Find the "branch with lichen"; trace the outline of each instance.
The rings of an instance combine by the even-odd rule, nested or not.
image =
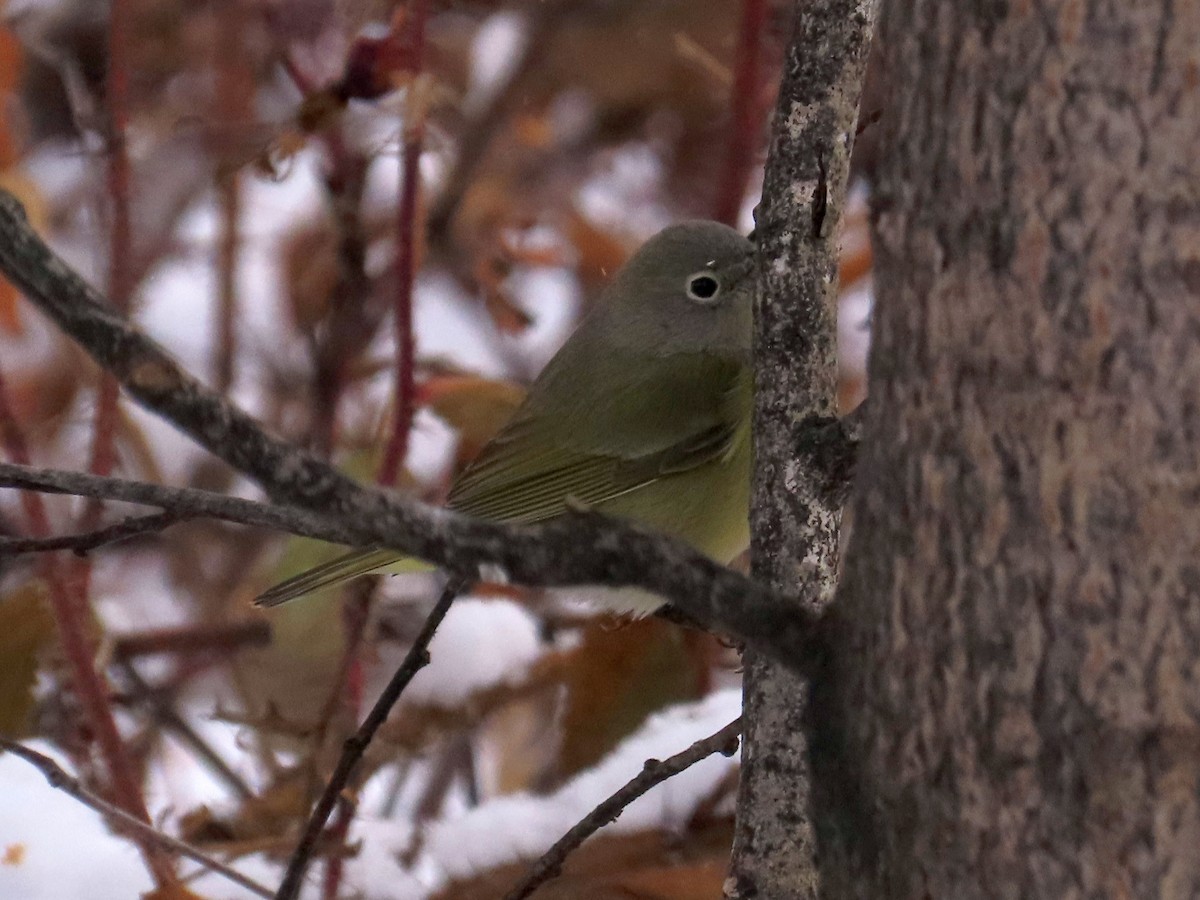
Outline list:
[[[698,622],[750,643],[800,671],[806,668],[818,630],[819,617],[760,584],[711,560],[680,540],[588,511],[572,511],[552,522],[528,526],[505,525],[473,519],[360,484],[303,449],[271,436],[249,415],[192,377],[160,346],[103,302],[102,296],[63,261],[32,230],[17,199],[0,190],[0,269],[39,309],[119,381],[136,402],[174,425],[210,452],[259,484],[274,503],[259,505],[260,524],[290,522],[291,531],[359,547],[381,547],[425,559],[462,578],[507,581],[541,587],[587,584],[642,588],[664,597]],[[134,499],[131,489],[121,499]]]

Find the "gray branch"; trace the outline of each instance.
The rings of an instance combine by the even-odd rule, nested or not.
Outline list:
[[[109,497],[283,530],[359,547],[383,547],[431,561],[458,577],[511,581],[534,586],[589,584],[638,587],[659,594],[697,621],[730,634],[801,670],[811,656],[819,618],[775,591],[718,564],[678,540],[590,512],[572,512],[552,522],[534,526],[509,526],[480,521],[361,485],[308,452],[268,434],[254,419],[186,373],[164,349],[109,307],[102,296],[67,265],[30,229],[19,201],[0,190],[0,269],[36,306],[118,380],[140,405],[170,422],[216,456],[257,482],[275,503],[267,505],[180,489],[170,497],[154,493],[171,489],[125,482]],[[98,483],[78,481],[76,487],[98,490]],[[36,489],[67,490],[61,483]]]
[[[837,404],[838,225],[843,208],[861,90],[876,3],[872,0],[806,0],[794,3],[794,22],[773,120],[761,203],[756,213],[760,292],[755,319],[755,467],[751,507],[752,573],[762,583],[795,598],[795,613],[823,609],[837,586],[840,520],[850,456],[843,455],[844,435],[814,431],[797,447],[795,422],[832,417]],[[725,896],[729,900],[768,897],[808,898],[817,896],[817,872],[808,801],[809,771],[805,732],[820,733],[823,723],[805,719],[806,681],[795,676],[798,669],[813,671],[811,658],[801,667],[772,659],[752,644],[744,655],[744,741],[734,845]]]

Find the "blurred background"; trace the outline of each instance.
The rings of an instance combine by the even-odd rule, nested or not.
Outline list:
[[[0,185],[16,194],[50,243],[194,373],[281,433],[358,476],[433,502],[504,420],[612,273],[642,240],[678,218],[715,217],[750,231],[792,4],[765,0],[10,0],[0,5]],[[158,824],[272,884],[343,742],[407,648],[437,593],[434,576],[373,577],[263,616],[249,602],[264,587],[332,555],[336,548],[210,522],[177,522],[86,556],[0,556],[0,734],[30,741],[103,791],[103,766],[71,683],[45,566],[55,566],[88,632],[151,814]],[[561,833],[653,757],[669,756],[727,723],[740,711],[738,654],[710,635],[655,619],[623,622],[526,591],[481,587],[456,604],[432,646],[432,657],[368,753],[354,810],[340,809],[309,886],[311,897],[497,897]],[[252,486],[124,399],[88,360],[0,281],[0,426],[4,459],[255,496]],[[543,897],[719,897],[731,837],[737,761],[716,757],[652,792],[576,855]],[[1,757],[0,896],[130,898],[152,885],[133,848],[21,762]],[[862,397],[871,269],[865,202],[875,148],[870,126],[861,135],[842,240],[841,403],[848,410]],[[42,512],[52,535],[91,530],[145,510],[57,497],[31,501],[0,494],[0,536],[37,536]],[[240,897],[239,889],[205,875],[191,885],[200,896]]]

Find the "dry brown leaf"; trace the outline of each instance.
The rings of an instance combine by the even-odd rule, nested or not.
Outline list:
[[[19,292],[5,279],[0,276],[0,333],[12,335],[19,335],[23,332],[18,306]]]
[[[295,326],[303,332],[310,331],[328,312],[330,299],[338,278],[336,251],[336,235],[326,224],[310,224],[297,226],[286,238],[282,248],[283,282],[287,298],[286,307]]]
[[[282,774],[261,793],[244,801],[232,815],[218,816],[207,806],[203,805],[187,812],[179,820],[180,837],[187,842],[202,846],[227,846],[285,835],[306,815],[308,808],[307,781],[296,769]]]
[[[34,704],[33,690],[42,655],[51,643],[54,635],[53,620],[45,601],[45,589],[40,581],[32,581],[0,598],[0,681],[0,733],[13,738],[23,737],[27,734],[30,714]]]
[[[476,266],[475,277],[483,296],[485,308],[498,330],[505,334],[517,334],[525,330],[532,322],[532,318],[518,306],[509,293],[506,282],[514,261],[505,253],[498,252],[483,255]]]
[[[160,886],[146,893],[140,895],[143,900],[207,900],[204,896],[196,893],[177,883]]]
[[[567,858],[563,875],[544,884],[535,895],[536,900],[672,900],[718,900],[727,868],[729,849],[732,842],[732,821],[722,820],[682,835],[656,830],[626,835],[607,835],[602,833],[591,838]],[[528,870],[529,862],[501,866],[472,878],[453,883],[434,896],[431,900],[491,900],[505,895]]]
[[[567,697],[559,759],[559,776],[568,776],[596,763],[622,739],[636,730],[648,715],[668,705],[697,699],[702,682],[683,634],[677,626],[655,619],[645,619],[613,625],[613,620],[605,618],[589,624],[583,631],[580,647],[566,673]]]
[[[334,88],[330,87],[313,93],[303,99],[295,114],[295,123],[301,134],[311,134],[333,126],[338,120],[347,102],[339,96]]]
[[[7,93],[15,92],[18,88],[24,63],[24,52],[19,40],[9,27],[0,27],[0,92]]]
[[[428,378],[419,388],[418,403],[427,407],[459,433],[458,463],[463,464],[474,458],[482,448],[509,420],[524,398],[525,390],[514,383],[466,375],[445,375]]]
[[[50,441],[70,419],[70,414],[79,391],[87,384],[93,370],[79,359],[79,355],[73,348],[67,347],[62,354],[51,356],[44,365],[18,372],[8,382],[10,401],[14,416],[28,435],[39,441]]]
[[[6,845],[0,855],[0,865],[14,867],[22,865],[27,854],[27,848],[25,844],[18,842]]]
[[[575,249],[578,257],[576,268],[578,275],[588,289],[593,290],[599,285],[606,284],[629,256],[630,248],[621,240],[604,230],[576,211],[571,209],[566,219],[565,226],[566,237]]]
[[[840,240],[841,250],[839,261],[839,279],[840,289],[844,291],[869,275],[872,269],[873,261],[870,233],[869,213],[866,203],[851,204],[841,224],[842,235]]]
[[[45,201],[37,185],[17,168],[13,167],[18,155],[15,140],[10,133],[4,117],[0,115],[0,187],[10,192],[20,200],[32,225],[39,230],[44,226],[46,214]],[[0,334],[20,335],[23,331],[19,310],[19,292],[6,280],[0,276]],[[5,99],[4,89],[0,87],[0,103]],[[0,61],[6,51],[0,45]],[[4,30],[0,28],[0,35],[5,34]]]

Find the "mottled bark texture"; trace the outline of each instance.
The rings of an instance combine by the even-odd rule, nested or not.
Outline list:
[[[836,898],[1200,897],[1200,234],[1200,7],[1198,3],[888,0],[881,36],[892,93],[885,111],[885,149],[877,192],[877,308],[870,368],[871,403],[854,492],[854,527],[837,604],[834,663],[812,698],[814,791],[825,891]]]
[[[808,416],[836,414],[837,227],[844,198],[874,4],[844,0],[798,2],[776,110],[762,199],[756,217],[760,288],[756,317],[755,471],[751,517],[753,576],[795,599],[797,613],[822,606],[832,594],[836,579],[840,502],[823,491],[819,477],[796,450],[796,424]],[[749,648],[744,653],[744,734],[737,823],[726,897],[783,900],[814,896],[817,886],[808,809],[808,768],[802,730],[805,683],[797,674]]]

